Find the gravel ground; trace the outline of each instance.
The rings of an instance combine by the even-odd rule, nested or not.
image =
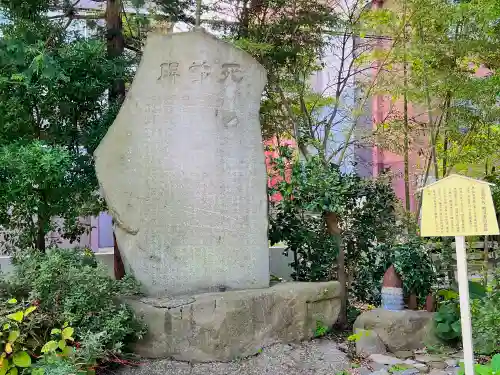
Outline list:
[[[169,360],[151,361],[145,362],[139,367],[121,369],[119,375],[252,375],[334,375],[338,372],[350,368],[350,363],[345,353],[339,350],[335,342],[327,340],[316,340],[297,344],[279,344],[263,349],[262,353],[253,357],[227,363],[214,363],[192,364]]]

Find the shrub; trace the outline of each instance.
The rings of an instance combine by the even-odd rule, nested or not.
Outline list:
[[[476,353],[481,354],[492,354],[499,350],[500,346],[500,331],[499,327],[500,319],[500,294],[496,292],[497,288],[493,287],[489,294],[482,285],[476,282],[469,281],[469,296],[471,301],[471,305],[474,347]],[[460,339],[461,335],[460,304],[459,299],[458,288],[456,285],[451,289],[445,289],[438,291],[437,295],[438,299],[439,307],[434,317],[435,331],[437,337],[444,341],[451,343],[455,343]]]
[[[394,244],[386,243],[381,243],[364,252],[357,264],[357,268],[355,273],[356,277],[353,281],[353,293],[359,301],[375,304],[380,303],[380,295],[382,284],[383,275],[392,263],[403,281],[403,287],[406,295],[415,294],[422,300],[428,295],[436,280],[436,271],[430,253],[421,240],[417,237],[410,237]]]
[[[483,298],[474,300],[472,306],[472,322],[475,353],[489,355],[500,352],[500,272],[497,272],[493,285]]]
[[[46,329],[44,325],[48,318],[37,305],[23,303],[12,298],[0,300],[0,375],[30,374],[35,375],[66,375],[70,374],[89,375],[95,374],[95,370],[99,360],[105,359],[107,355],[102,343],[103,333],[95,335],[84,335],[81,342],[75,342],[73,336],[76,331],[65,322],[61,328]]]
[[[134,317],[133,313],[126,305],[119,302],[118,298],[123,295],[138,293],[137,285],[130,277],[118,282],[109,277],[105,268],[97,263],[93,254],[89,252],[70,250],[52,249],[46,254],[35,251],[28,251],[18,254],[14,260],[14,272],[7,280],[11,290],[20,294],[18,297],[26,297],[40,304],[40,309],[50,317],[51,326],[61,326],[66,322],[77,329],[80,334],[102,334],[102,342],[107,349],[116,349],[138,339],[144,332],[144,325]]]

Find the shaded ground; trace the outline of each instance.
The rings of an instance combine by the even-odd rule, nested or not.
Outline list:
[[[334,375],[338,372],[350,368],[350,363],[345,353],[338,349],[337,343],[327,340],[317,340],[298,344],[279,344],[263,349],[260,355],[228,363],[215,363],[195,364],[166,360],[148,362],[137,368],[125,368],[120,371],[119,375],[251,375]]]
[[[457,375],[459,370],[458,364],[462,356],[461,352],[450,354],[428,354],[424,351],[406,352],[398,352],[399,357],[392,354],[375,354],[364,360],[351,362],[346,353],[347,349],[345,344],[337,344],[330,335],[329,339],[324,338],[298,344],[277,344],[263,349],[261,353],[252,357],[227,363],[213,363],[193,364],[171,360],[145,361],[141,366],[124,368],[112,374],[117,375],[281,375],[340,375],[342,371],[347,370],[343,375],[417,375],[421,374],[436,375]]]

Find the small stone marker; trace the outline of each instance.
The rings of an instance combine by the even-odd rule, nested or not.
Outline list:
[[[462,337],[464,353],[465,375],[474,375],[471,318],[470,313],[467,266],[467,258],[465,242],[465,236],[486,235],[496,235],[500,234],[495,212],[489,183],[458,175],[452,175],[423,188],[422,214],[421,221],[421,237],[446,237],[455,236],[457,265],[457,272],[459,287],[461,317]]]
[[[94,154],[97,175],[107,204],[116,224],[116,238],[126,269],[140,281],[149,296],[173,296],[223,290],[269,287],[269,254],[267,234],[267,180],[259,117],[261,95],[266,83],[266,70],[248,54],[198,28],[194,31],[164,35],[153,33],[148,38],[142,60],[130,90],[118,115]]]

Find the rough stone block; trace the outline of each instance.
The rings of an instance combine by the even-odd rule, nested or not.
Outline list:
[[[313,337],[317,322],[330,326],[336,322],[340,310],[339,287],[338,282],[324,282],[320,283],[283,283],[264,289],[255,289],[201,294],[183,298],[170,299],[148,298],[125,300],[138,315],[143,317],[149,328],[149,334],[135,346],[137,354],[147,358],[172,358],[182,361],[204,362],[219,361],[227,361],[256,354],[264,347],[277,343],[297,342]]]
[[[377,332],[371,331],[367,331],[358,329],[354,332],[361,335],[356,342],[356,354],[364,359],[372,354],[384,354],[387,352],[386,348],[384,344],[378,336]]]
[[[393,311],[382,309],[374,309],[363,313],[357,318],[354,324],[354,329],[374,330],[389,350],[393,353],[397,351],[418,349],[424,347],[427,340],[432,333],[432,320],[433,314],[426,311],[402,310],[404,311]]]

